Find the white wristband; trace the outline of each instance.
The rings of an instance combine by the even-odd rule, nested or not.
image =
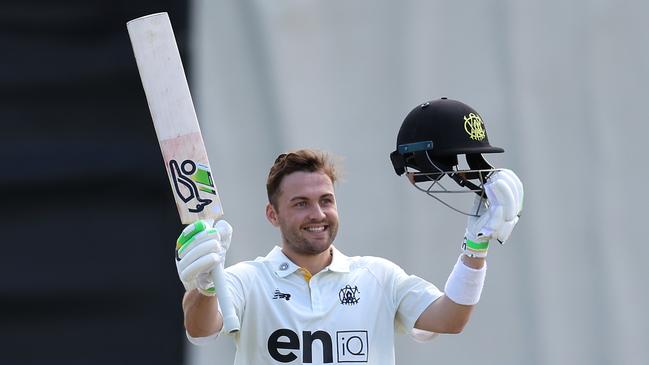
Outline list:
[[[463,253],[458,259],[445,285],[445,293],[447,297],[457,304],[466,305],[473,305],[477,304],[480,298],[486,275],[486,265],[480,269],[471,269],[462,262]]]

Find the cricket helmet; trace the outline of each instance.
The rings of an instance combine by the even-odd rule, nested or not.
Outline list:
[[[426,102],[415,107],[405,118],[398,133],[396,150],[390,154],[391,161],[397,175],[406,175],[412,184],[419,189],[438,199],[430,193],[461,192],[443,187],[442,178],[448,176],[463,188],[462,192],[474,192],[479,195],[484,195],[483,184],[494,169],[483,157],[483,153],[501,153],[505,150],[490,145],[482,117],[475,109],[459,101],[444,97],[440,99]],[[459,169],[458,155],[464,155],[468,169]],[[432,185],[425,189],[421,188],[420,183],[431,183]]]

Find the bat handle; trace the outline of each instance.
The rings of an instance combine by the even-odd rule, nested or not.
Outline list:
[[[215,286],[216,293],[223,318],[223,325],[226,333],[231,334],[238,332],[240,329],[239,321],[233,307],[229,291],[226,284],[224,271],[222,265],[218,265],[211,273]]]

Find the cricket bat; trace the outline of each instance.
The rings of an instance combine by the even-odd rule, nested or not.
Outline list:
[[[168,13],[156,13],[128,21],[127,27],[137,65],[144,90],[180,218],[183,224],[188,224],[200,219],[216,221],[223,216],[223,211],[211,170],[187,81]],[[223,269],[220,265],[212,273],[226,333],[233,333],[239,331],[239,321],[233,308],[231,299],[225,281]]]

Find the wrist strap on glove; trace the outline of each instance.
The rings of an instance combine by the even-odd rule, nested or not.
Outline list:
[[[216,294],[215,289],[212,285],[212,287],[206,289],[200,288],[202,287],[197,287],[197,289],[199,292],[201,294],[205,296],[215,296]]]
[[[488,247],[489,245],[489,241],[473,241],[465,237],[462,244],[462,249],[463,253],[469,257],[476,258],[483,258],[487,256]]]

